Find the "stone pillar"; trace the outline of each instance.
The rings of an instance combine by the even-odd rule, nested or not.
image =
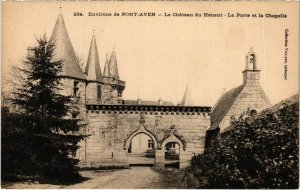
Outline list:
[[[153,165],[157,168],[165,168],[165,155],[164,151],[160,149],[161,150],[156,149],[155,156],[155,165]]]
[[[180,152],[179,163],[179,167],[180,169],[188,167],[190,165],[190,161],[192,157],[193,156],[191,156],[184,151],[182,151]]]
[[[128,157],[127,153],[128,155],[128,150],[126,149],[122,151],[120,149],[119,154],[120,158],[124,164],[125,165],[129,167],[129,161]]]
[[[183,160],[181,161],[180,161],[179,165],[179,169],[182,169],[187,167],[190,166],[190,161],[188,160]]]

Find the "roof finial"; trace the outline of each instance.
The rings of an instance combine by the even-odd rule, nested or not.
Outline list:
[[[253,46],[251,47],[250,48],[250,49],[248,53],[248,55],[251,54],[255,54]]]
[[[59,13],[62,13],[62,2],[60,0]]]
[[[93,32],[93,36],[95,34],[95,30],[93,26],[92,34]]]

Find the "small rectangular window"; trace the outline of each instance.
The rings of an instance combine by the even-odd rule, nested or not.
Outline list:
[[[101,86],[99,85],[97,85],[97,101],[99,102],[101,99]]]
[[[74,81],[73,91],[73,95],[76,96],[78,96],[78,92],[79,88],[78,85],[79,87],[79,82],[78,81]]]
[[[154,147],[154,143],[153,140],[149,139],[148,142],[148,148],[153,148]]]
[[[170,143],[170,148],[174,149],[175,147],[175,143],[173,142]]]

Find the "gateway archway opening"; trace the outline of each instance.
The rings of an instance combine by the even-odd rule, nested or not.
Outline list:
[[[129,162],[130,165],[150,165],[154,164],[155,156],[155,144],[153,139],[148,135],[144,133],[140,133],[138,134],[137,134],[131,139],[128,150],[128,156],[130,157]]]
[[[179,168],[179,164],[180,150],[180,144],[176,142],[167,142],[165,146],[165,167]]]

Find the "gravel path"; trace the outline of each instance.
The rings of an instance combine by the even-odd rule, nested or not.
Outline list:
[[[46,184],[31,184],[31,185],[24,183],[16,183],[5,188],[32,189],[56,189],[60,188],[73,189],[95,189],[93,188],[102,189],[136,189],[149,188],[153,189],[164,188],[180,188],[180,181],[181,175],[180,171],[175,169],[165,170],[158,170],[148,167],[133,167],[129,169],[117,170],[88,171],[81,172],[82,176],[88,177],[90,179],[80,183],[68,186],[61,186]]]

